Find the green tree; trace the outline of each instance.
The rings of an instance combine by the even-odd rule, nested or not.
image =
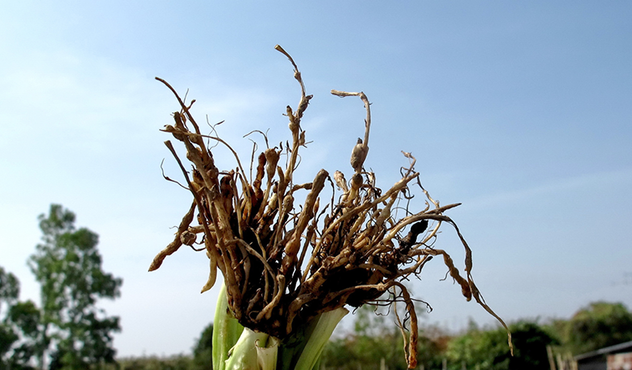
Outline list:
[[[14,348],[10,361],[11,365],[10,368],[15,370],[20,369],[32,369],[31,360],[39,352],[40,343],[38,342],[39,332],[41,328],[40,318],[41,312],[31,300],[24,302],[18,302],[11,307],[7,316],[7,322],[11,323],[21,339]]]
[[[0,313],[2,313],[4,304],[11,305],[18,299],[19,295],[19,282],[17,278],[14,274],[5,272],[4,268],[0,267]]]
[[[466,334],[455,338],[450,343],[447,353],[447,357],[450,364],[450,369],[461,369],[464,364],[468,369],[487,370],[539,370],[546,370],[550,368],[547,355],[547,345],[556,344],[556,340],[535,322],[519,321],[509,326],[512,336],[512,340],[514,347],[514,356],[511,356],[507,342],[507,335],[504,327],[493,330],[482,330],[475,326],[471,326]]]
[[[19,281],[12,273],[8,273],[0,266],[0,317],[2,317],[0,324],[0,369],[10,369],[14,370],[27,369],[32,369],[30,362],[36,351],[37,347],[36,339],[39,329],[39,320],[40,312],[32,301],[22,302],[18,302],[19,292]]]
[[[10,310],[11,307],[18,298],[19,292],[19,283],[17,278],[11,273],[6,273],[4,268],[0,267],[0,314],[2,314],[3,310]],[[0,369],[9,368],[7,367],[8,359],[8,355],[14,344],[19,338],[12,327],[7,321],[5,317],[0,324]],[[6,309],[2,308],[7,305]]]
[[[75,214],[59,205],[53,204],[50,208],[49,215],[39,215],[40,227],[42,234],[42,243],[36,246],[36,253],[29,258],[29,265],[41,287],[42,319],[43,327],[40,333],[40,349],[38,355],[42,369],[49,345],[53,345],[50,369],[84,369],[101,362],[114,362],[115,351],[112,346],[112,333],[120,330],[118,317],[107,317],[102,309],[96,308],[97,300],[101,298],[113,299],[119,297],[122,280],[102,270],[102,258],[97,248],[98,235],[86,228],[74,228]]]
[[[565,341],[570,349],[575,355],[595,350],[604,347],[632,340],[632,314],[623,303],[611,303],[600,301],[591,303],[574,314],[572,318],[568,321],[564,335]]]
[[[212,368],[212,345],[213,329],[213,325],[211,322],[202,332],[197,344],[193,349],[193,357],[191,369],[194,370],[208,370]]]

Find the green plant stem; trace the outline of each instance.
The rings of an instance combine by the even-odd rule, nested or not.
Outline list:
[[[228,310],[225,285],[220,290],[215,316],[212,348],[213,356],[213,369],[225,370],[311,370],[315,368],[324,348],[338,323],[349,311],[343,307],[320,314],[314,318],[305,326],[298,328],[287,338],[282,341],[265,333],[257,332],[241,326]]]
[[[230,312],[227,302],[226,293],[226,287],[222,283],[216,307],[214,322],[212,344],[212,355],[213,369],[218,370],[226,370],[226,364],[231,348],[236,344],[243,330],[243,328]]]

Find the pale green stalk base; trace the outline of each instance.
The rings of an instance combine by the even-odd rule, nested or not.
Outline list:
[[[313,330],[306,333],[305,338],[307,342],[296,365],[295,369],[300,370],[309,370],[314,369],[326,344],[333,333],[334,329],[343,317],[348,314],[348,310],[344,308],[338,308],[336,310],[325,312],[310,321],[309,327]]]
[[[213,369],[218,370],[310,370],[314,369],[326,344],[338,323],[349,311],[344,308],[340,308],[323,313],[311,320],[306,327],[296,329],[294,334],[282,341],[265,333],[260,333],[241,326],[228,310],[225,286],[222,286],[217,304],[214,324],[212,349],[213,353]]]

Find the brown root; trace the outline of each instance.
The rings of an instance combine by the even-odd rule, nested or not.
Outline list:
[[[468,301],[472,298],[506,327],[504,323],[484,301],[472,278],[472,253],[455,223],[444,212],[460,204],[440,206],[421,185],[412,154],[403,152],[410,164],[402,169],[402,178],[385,191],[377,187],[374,173],[364,171],[364,163],[367,158],[371,118],[369,101],[364,93],[350,93],[332,90],[338,96],[360,96],[367,111],[364,136],[353,148],[351,161],[352,173],[348,182],[342,171],[336,171],[331,179],[327,171],[321,169],[310,183],[294,182],[294,173],[298,165],[299,151],[306,143],[301,121],[310,101],[297,65],[288,53],[276,46],[293,64],[295,78],[301,86],[301,95],[297,109],[286,108],[292,140],[289,145],[270,148],[265,133],[266,149],[258,155],[251,154],[250,177],[246,174],[236,152],[221,138],[202,134],[187,105],[166,81],[158,79],[174,93],[181,109],[174,113],[174,124],[163,129],[184,145],[192,169],[187,171],[170,142],[166,144],[178,163],[194,200],[179,226],[174,241],[158,254],[151,265],[150,271],[157,269],[167,255],[174,253],[184,242],[203,240],[207,256],[211,259],[209,279],[202,290],[209,290],[215,281],[215,269],[219,268],[225,280],[229,308],[243,326],[281,338],[290,335],[294,327],[305,323],[318,314],[347,305],[358,307],[375,301],[389,289],[396,289],[406,306],[407,320],[399,323],[403,331],[408,321],[405,351],[409,368],[416,365],[418,322],[412,298],[403,283],[412,275],[418,276],[427,262],[434,257],[442,257],[451,277],[460,285],[463,295]],[[431,247],[443,222],[455,228],[465,250],[464,275],[460,272],[447,251]],[[216,167],[211,150],[205,146],[205,139],[215,140],[229,148],[236,160],[236,167],[222,172]],[[410,200],[415,184],[426,197],[426,208],[416,213],[406,211],[404,217],[397,217],[395,201]],[[283,150],[288,155],[285,169],[278,164]],[[331,184],[331,196],[327,193],[326,180]],[[296,199],[305,199],[301,205],[296,205]],[[336,194],[335,183],[342,193]],[[252,168],[257,170],[252,180]]]

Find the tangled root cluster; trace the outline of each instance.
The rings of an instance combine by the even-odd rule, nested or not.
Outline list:
[[[294,67],[294,76],[301,86],[301,98],[295,111],[287,105],[286,112],[292,137],[291,146],[267,148],[251,163],[257,169],[254,179],[248,177],[233,149],[219,137],[202,134],[187,105],[167,82],[158,78],[176,95],[181,109],[173,114],[175,123],[162,129],[184,144],[192,169],[186,169],[170,141],[165,142],[181,169],[194,200],[179,226],[173,241],[154,258],[149,271],[159,268],[164,259],[184,244],[205,252],[210,261],[210,276],[202,291],[206,291],[214,285],[218,267],[224,276],[229,306],[235,318],[244,326],[283,339],[318,314],[347,305],[356,307],[374,302],[387,291],[391,292],[389,301],[404,301],[409,325],[405,349],[409,367],[416,366],[417,318],[413,300],[402,281],[419,274],[426,263],[436,256],[441,258],[468,301],[473,298],[493,316],[502,321],[485,303],[471,277],[472,263],[471,251],[454,222],[444,212],[460,204],[440,206],[421,185],[413,156],[404,152],[410,166],[401,169],[402,178],[385,192],[376,186],[374,173],[366,171],[363,165],[367,157],[371,118],[369,101],[364,93],[349,93],[332,90],[332,94],[340,96],[360,96],[367,111],[364,139],[359,139],[352,150],[351,163],[353,170],[349,180],[338,170],[331,176],[325,169],[318,172],[311,183],[296,184],[294,179],[299,149],[306,145],[305,132],[301,127],[301,120],[312,96],[306,94],[300,72],[289,54],[278,45],[276,49],[288,57]],[[432,247],[443,222],[453,226],[465,249],[464,274],[459,271],[446,251]],[[208,141],[219,142],[233,151],[237,167],[223,171],[217,168]],[[394,209],[400,201],[407,202],[412,196],[412,186],[418,187],[427,199],[425,209],[415,213],[405,209],[403,217],[397,218]],[[294,202],[299,192],[305,192],[303,205],[296,206]],[[283,154],[286,158],[285,169],[279,163]],[[328,184],[332,195],[324,191]]]

